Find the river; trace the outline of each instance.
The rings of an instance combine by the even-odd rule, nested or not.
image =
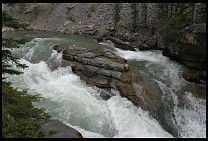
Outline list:
[[[163,137],[167,138],[172,137],[185,138],[189,137],[200,138],[206,138],[206,99],[194,96],[190,90],[182,91],[183,85],[189,85],[190,82],[185,81],[181,76],[182,71],[186,68],[162,55],[161,51],[125,51],[115,48],[111,45],[97,44],[94,40],[90,38],[51,32],[11,32],[2,34],[3,37],[26,38],[31,40],[25,44],[21,44],[19,49],[13,49],[13,54],[21,58],[20,62],[25,64],[29,67],[21,71],[25,72],[20,75],[7,75],[7,81],[11,81],[14,88],[18,87],[18,90],[28,89],[28,93],[32,95],[38,94],[42,97],[39,102],[33,103],[35,107],[44,108],[53,118],[57,119],[81,132],[84,138],[94,137],[98,138],[145,137]],[[145,111],[140,108],[135,106],[128,99],[117,94],[106,101],[100,97],[100,89],[96,87],[91,87],[85,84],[77,75],[73,73],[70,66],[66,67],[61,67],[62,54],[52,50],[52,47],[61,43],[67,43],[76,46],[89,47],[102,47],[110,49],[120,56],[128,60],[129,65],[141,73],[147,85],[161,107],[157,120],[150,115],[149,111]],[[180,99],[183,99],[183,105],[180,107]],[[204,87],[206,84],[198,84]]]

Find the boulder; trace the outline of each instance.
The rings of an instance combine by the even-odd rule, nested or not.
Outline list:
[[[206,71],[202,71],[192,70],[185,70],[187,71],[183,71],[182,75],[184,79],[190,82],[201,83],[205,83],[206,82]],[[205,82],[203,82],[204,80]]]
[[[43,124],[42,126],[45,132],[46,136],[43,138],[83,138],[81,134],[81,133],[74,129],[64,124],[58,120],[57,119],[54,119],[50,120]],[[55,131],[54,134],[50,134],[50,131]]]
[[[206,81],[206,71],[199,71],[199,76],[201,80]]]
[[[101,26],[98,31],[98,35],[99,37],[103,37],[111,34],[111,31],[107,28],[103,26]]]
[[[128,50],[135,51],[135,49],[130,45],[128,44],[130,43],[127,43],[117,38],[111,36],[107,36],[107,39],[112,41],[115,45],[116,47],[121,49],[124,50]]]
[[[102,99],[107,101],[111,96],[109,93],[102,90],[99,94]]]
[[[184,79],[190,82],[192,82],[199,83],[200,81],[199,73],[195,71],[191,70],[193,71],[187,70],[189,71],[183,71],[182,75]]]
[[[147,41],[140,43],[139,48],[139,50],[143,51],[144,50],[162,50],[164,47],[162,37],[158,35],[154,35],[147,40]]]
[[[180,35],[178,40],[172,43],[170,43],[166,46],[165,47],[162,52],[164,56],[168,56],[171,59],[177,60],[183,64],[187,67],[191,69],[202,70],[206,70],[206,23],[202,24],[194,24],[185,28],[180,31]]]

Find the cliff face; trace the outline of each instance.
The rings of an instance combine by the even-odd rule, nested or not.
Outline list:
[[[86,33],[89,34],[93,34],[102,27],[113,29],[114,24],[113,19],[114,11],[113,9],[115,4],[111,3],[29,3],[25,4],[14,4],[13,6],[9,6],[4,4],[2,5],[2,9],[6,11],[22,22],[30,23],[30,29],[40,30],[53,31],[58,31],[67,33],[80,34]],[[131,8],[129,3],[122,3],[122,7],[120,13],[120,20],[117,25],[118,29],[118,34],[123,35],[129,35],[132,28],[131,13]],[[152,8],[154,4],[149,4],[149,10],[148,15],[147,24],[150,26],[154,18],[154,9]],[[140,10],[137,17],[138,25],[142,26],[143,24],[142,14],[142,10]],[[139,10],[141,8],[141,4],[137,4]]]
[[[170,57],[172,59],[178,60],[180,62],[186,66],[192,69],[205,70],[206,70],[206,23],[201,23],[203,24],[194,24],[185,28],[180,31],[180,35],[178,40],[174,42],[169,44],[165,47],[163,51],[163,55]]]
[[[35,30],[56,31],[73,34],[77,34],[98,35],[102,39],[102,35],[109,33],[114,33],[114,23],[113,18],[115,14],[115,10],[114,9],[115,3],[23,3],[19,4],[15,4],[11,5],[6,4],[2,4],[2,9],[6,11],[15,18],[22,22],[30,24],[29,29]],[[156,9],[155,3],[147,3],[148,8],[147,9],[146,16],[144,16],[144,10],[141,3],[136,4],[138,10],[137,19],[137,28],[133,28],[132,13],[132,9],[130,3],[120,3],[121,8],[120,13],[120,19],[117,24],[116,28],[116,32],[114,36],[118,38],[122,41],[127,41],[132,43],[129,45],[124,44],[118,45],[123,49],[135,50],[132,48],[138,48],[139,50],[143,50],[158,49],[163,50],[163,54],[171,58],[179,61],[186,66],[192,69],[200,69],[205,70],[206,65],[206,55],[205,51],[206,41],[206,24],[202,24],[204,28],[199,33],[188,33],[192,31],[185,31],[181,32],[184,37],[178,37],[181,38],[180,42],[176,42],[164,45],[164,41],[165,39],[156,33],[155,34],[154,26],[157,22],[156,13]],[[148,28],[144,28],[145,26],[144,17],[147,17],[146,23]],[[192,40],[193,36],[197,43],[193,45]],[[114,39],[113,38],[106,38],[116,43]],[[179,51],[175,52],[176,47]],[[192,49],[189,49],[191,45]],[[182,47],[182,50],[178,49]],[[200,51],[196,51],[200,48]]]

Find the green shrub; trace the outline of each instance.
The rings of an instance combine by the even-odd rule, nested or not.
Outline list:
[[[115,3],[114,6],[113,10],[114,10],[113,20],[114,22],[114,29],[116,29],[117,24],[120,20],[120,13],[121,7],[121,3]]]
[[[22,12],[22,10],[23,12],[26,6],[26,3],[18,3],[19,10]]]
[[[88,7],[88,9],[87,14],[89,18],[93,16],[91,15],[95,10],[95,4],[90,4]]]
[[[73,15],[71,15],[67,17],[67,20],[69,20],[73,22],[75,22],[75,16]]]

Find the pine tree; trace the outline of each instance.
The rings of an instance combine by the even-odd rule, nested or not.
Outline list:
[[[42,128],[43,123],[47,121],[51,116],[46,113],[44,109],[35,108],[32,103],[39,100],[40,97],[37,95],[28,95],[27,90],[21,91],[17,91],[17,89],[13,89],[10,82],[6,82],[3,77],[2,82],[2,138],[17,138],[44,137],[46,132]],[[24,64],[19,63],[18,58],[12,56],[11,49],[14,48],[18,48],[20,44],[26,43],[24,39],[20,40],[16,40],[12,38],[2,38],[2,74],[6,73],[11,74],[15,74],[17,75],[23,73],[12,68],[13,64],[18,68],[23,68],[28,67]],[[9,15],[5,11],[2,14],[2,26],[17,28],[26,28],[26,24],[21,24],[15,19]]]
[[[114,22],[114,29],[116,29],[117,25],[117,24],[120,20],[120,13],[121,7],[121,3],[115,3],[114,6],[113,10],[114,10],[113,20]]]
[[[198,19],[198,22],[202,23],[206,23],[206,3],[199,3],[197,7],[198,9],[196,11],[196,15],[197,15],[196,19]]]
[[[195,23],[196,21],[196,15],[197,3],[195,3],[193,7],[193,12],[192,19],[192,23]]]
[[[144,19],[143,20],[143,24],[146,29],[147,27],[147,13],[148,7],[148,3],[143,3],[142,6]]]
[[[136,3],[132,3],[131,5],[130,3],[131,11],[131,15],[132,25],[133,29],[135,29],[137,25],[137,17],[138,13],[137,4]]]
[[[28,67],[24,64],[21,64],[18,60],[19,58],[12,56],[11,49],[13,48],[17,48],[20,46],[18,45],[25,42],[25,40],[24,39],[20,40],[16,40],[12,38],[2,38],[2,74],[8,73],[9,74],[15,74],[17,75],[23,73],[19,71],[12,68],[13,63],[17,68],[25,68]],[[25,24],[22,24],[18,23],[17,19],[16,19],[9,15],[4,11],[3,10],[2,17],[2,26],[12,27],[16,29],[21,28],[25,28],[29,25]]]

